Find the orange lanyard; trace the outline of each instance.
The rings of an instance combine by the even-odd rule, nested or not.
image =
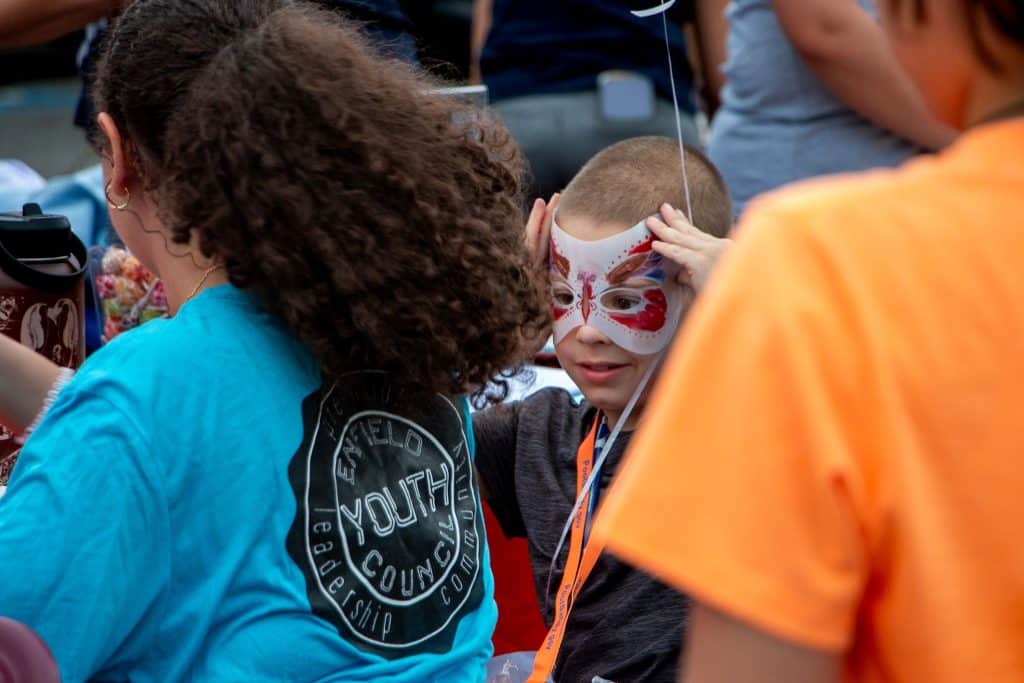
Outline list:
[[[569,615],[583,585],[596,563],[603,549],[600,543],[588,542],[584,548],[584,538],[591,492],[588,491],[573,520],[570,535],[568,555],[563,576],[556,594],[554,619],[551,627],[535,657],[533,672],[526,683],[546,683],[551,675],[564,637]],[[577,499],[580,495],[593,466],[595,441],[601,419],[599,415],[588,435],[579,448],[577,454]]]

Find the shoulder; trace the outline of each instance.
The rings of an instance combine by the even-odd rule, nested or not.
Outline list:
[[[939,160],[928,158],[909,162],[902,167],[801,182],[753,201],[736,229],[737,245],[729,259],[742,262],[729,269],[734,289],[761,289],[761,299],[781,293],[786,298],[777,302],[781,306],[797,301],[846,296],[858,298],[868,291],[898,286],[909,270],[918,264],[921,245],[956,236],[948,234],[953,229],[948,219],[949,203],[937,189],[943,187],[945,170]]]
[[[204,293],[203,298],[186,305],[175,318],[154,320],[118,336],[90,357],[61,394],[70,397],[96,396],[120,407],[131,414],[159,421],[175,412],[179,413],[216,403],[217,392],[238,390],[245,383],[255,384],[260,378],[279,384],[295,373],[272,371],[276,368],[288,367],[293,358],[305,360],[288,335],[271,321],[261,322],[259,310],[246,303],[238,293]]]
[[[113,365],[120,365],[126,362],[145,362],[154,354],[172,349],[174,345],[169,338],[175,334],[175,321],[171,319],[157,319],[146,323],[141,326],[120,334],[97,351],[89,358],[79,375],[85,374],[89,369]]]
[[[945,171],[941,158],[923,157],[909,161],[897,169],[879,169],[863,173],[839,175],[799,182],[755,200],[741,219],[739,231],[760,229],[761,224],[770,224],[779,238],[823,244],[840,242],[846,245],[855,244],[864,239],[873,240],[899,238],[899,228],[917,225],[927,219],[921,205],[934,198],[944,179]]]
[[[175,318],[155,320],[118,336],[89,359],[81,374],[121,372],[136,378],[184,379],[197,380],[208,370],[213,374],[224,374],[263,360],[285,362],[300,352],[299,345],[276,319],[264,310],[247,294],[228,285],[202,292],[197,299],[183,307]]]
[[[149,434],[149,422],[146,418],[160,404],[165,411],[168,405],[153,389],[162,385],[161,377],[166,371],[173,346],[163,342],[168,321],[157,320],[117,337],[90,357],[61,390],[39,430],[52,429],[57,422],[63,427],[71,425],[81,439],[93,439],[97,433],[117,432],[128,434],[141,446],[144,436]]]
[[[119,335],[91,356],[76,374],[68,389],[86,389],[104,395],[103,388],[116,384],[141,386],[159,381],[162,376],[173,376],[187,370],[188,366],[204,359],[203,346],[199,340],[184,331],[179,321],[162,319],[149,322],[140,327]]]
[[[166,361],[160,362],[166,353],[177,351],[175,346],[168,337],[173,335],[173,321],[160,319],[151,321],[142,326],[119,335],[89,357],[65,390],[97,389],[105,383],[113,382],[120,378],[147,376],[161,368]]]
[[[556,453],[564,452],[572,459],[594,417],[596,411],[585,401],[580,401],[567,391],[559,388],[547,388],[533,394],[523,401],[519,408],[518,435],[519,451],[536,453],[546,460]]]
[[[578,401],[570,392],[560,388],[545,388],[530,395],[522,400],[500,404],[472,414],[473,428],[481,442],[489,442],[496,438],[509,439],[514,438],[519,451],[526,445],[527,450],[535,450],[530,444],[541,444],[548,447],[567,442],[579,442],[582,438],[582,426],[594,411],[585,401]]]
[[[587,414],[594,412],[587,402],[579,399],[564,388],[549,387],[536,392],[519,402],[518,409],[520,432],[557,434],[564,432],[576,435]]]

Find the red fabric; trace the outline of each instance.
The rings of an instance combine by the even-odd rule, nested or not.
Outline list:
[[[495,584],[495,598],[498,607],[499,617],[493,640],[495,655],[521,651],[534,651],[539,647],[547,632],[537,602],[526,539],[507,539],[487,503],[483,502],[486,529]]]

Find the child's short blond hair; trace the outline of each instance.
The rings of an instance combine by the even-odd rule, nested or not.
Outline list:
[[[660,205],[666,202],[686,213],[686,201],[677,141],[666,137],[648,136],[628,139],[606,148],[591,159],[572,180],[562,194],[559,207],[560,213],[599,222],[617,222],[630,227],[659,212]],[[686,146],[686,167],[695,227],[717,237],[726,237],[733,225],[733,208],[724,179],[707,157],[697,149]]]

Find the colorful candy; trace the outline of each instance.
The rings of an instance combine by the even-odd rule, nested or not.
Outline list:
[[[109,299],[113,298],[116,294],[115,286],[116,278],[114,275],[103,274],[96,277],[96,283],[98,296],[103,300]]]
[[[110,247],[101,260],[103,274],[96,276],[96,289],[105,318],[103,333],[104,341],[109,341],[120,333],[157,318],[166,317],[168,312],[166,296],[163,285],[139,260],[120,247]]]
[[[123,260],[121,267],[121,272],[124,277],[137,283],[148,283],[147,278],[152,280],[152,277],[138,259],[133,256],[129,256]]]
[[[104,273],[120,273],[122,264],[127,257],[127,251],[121,248],[111,247],[106,252],[102,260],[102,268]]]
[[[158,280],[150,293],[150,297],[149,301],[151,306],[164,309],[166,312],[167,306],[167,300],[163,282]]]

